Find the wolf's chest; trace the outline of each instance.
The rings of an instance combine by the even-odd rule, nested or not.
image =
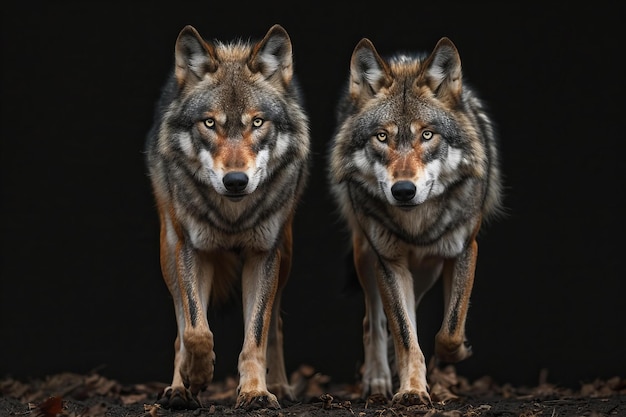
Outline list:
[[[203,250],[224,249],[228,250],[245,247],[261,250],[267,250],[273,247],[281,232],[283,219],[280,215],[276,214],[265,217],[261,217],[254,213],[245,214],[240,216],[225,217],[223,213],[218,213],[209,210],[204,217],[187,217],[184,222],[188,237],[193,247]]]
[[[375,217],[369,216],[364,220],[368,226],[369,232],[377,242],[388,242],[385,246],[391,252],[399,250],[399,247],[408,247],[422,256],[441,256],[450,257],[458,255],[464,248],[468,239],[472,232],[472,222],[468,222],[462,212],[449,207],[434,207],[426,204],[422,207],[406,211],[398,208],[390,208],[386,216]]]

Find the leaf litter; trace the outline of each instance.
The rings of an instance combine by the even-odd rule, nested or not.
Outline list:
[[[334,384],[330,376],[319,373],[311,366],[303,365],[293,372],[290,381],[300,399],[296,402],[284,401],[280,410],[261,409],[247,410],[234,409],[238,380],[233,376],[212,384],[198,396],[202,407],[195,410],[169,410],[157,405],[157,395],[168,385],[159,381],[136,384],[124,384],[96,373],[84,375],[68,372],[51,375],[42,379],[20,380],[9,377],[0,378],[0,416],[62,417],[154,417],[229,416],[240,417],[273,416],[279,417],[298,416],[325,417],[460,417],[503,416],[528,417],[587,416],[591,417],[612,416],[626,416],[626,379],[618,376],[605,380],[599,379],[589,383],[584,383],[576,390],[557,386],[548,382],[548,374],[545,370],[540,373],[537,385],[532,387],[515,387],[509,384],[498,384],[488,375],[471,382],[457,373],[453,364],[438,368],[432,360],[429,366],[429,383],[433,407],[422,405],[406,406],[392,405],[383,397],[361,398],[360,384]]]

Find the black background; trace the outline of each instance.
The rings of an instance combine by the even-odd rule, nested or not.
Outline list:
[[[624,273],[624,44],[624,6],[547,7],[526,5],[483,6],[389,2],[330,8],[300,2],[247,4],[208,2],[153,5],[95,3],[55,5],[23,2],[2,13],[2,61],[0,375],[39,377],[62,371],[85,372],[93,370],[125,382],[170,381],[175,327],[172,303],[160,274],[158,256],[158,225],[142,152],[155,101],[172,63],[175,38],[184,25],[193,24],[206,39],[261,38],[273,23],[281,23],[292,37],[296,67],[310,116],[314,155],[312,177],[297,215],[295,229],[295,265],[283,302],[287,372],[306,362],[338,382],[352,382],[362,359],[361,335],[362,305],[360,292],[342,291],[351,271],[346,262],[348,238],[326,190],[324,153],[333,129],[335,103],[347,74],[351,52],[361,37],[369,37],[383,55],[398,50],[431,50],[440,37],[449,36],[460,50],[466,80],[476,87],[490,107],[501,138],[502,168],[505,176],[507,217],[491,224],[481,236],[477,276],[466,330],[476,354],[456,367],[459,373],[472,379],[491,374],[500,383],[535,384],[541,369],[547,369],[549,382],[572,386],[598,378],[626,375],[626,319]],[[212,313],[210,323],[216,339],[217,379],[235,373],[242,332],[238,307]],[[440,285],[434,287],[418,310],[420,342],[427,357],[432,355],[433,338],[442,320]]]

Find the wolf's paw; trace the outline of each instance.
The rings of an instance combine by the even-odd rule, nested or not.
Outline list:
[[[467,341],[460,343],[451,343],[442,338],[436,340],[435,352],[437,358],[440,362],[457,363],[471,356],[472,354],[472,349]]]
[[[191,391],[183,387],[176,387],[168,386],[159,395],[156,402],[163,407],[169,409],[183,410],[184,409],[195,409],[200,408],[200,403],[196,396],[191,393]]]
[[[268,390],[275,394],[277,398],[282,399],[286,399],[290,401],[297,401],[297,396],[292,386],[286,383],[282,384],[277,383],[275,384],[268,384]]]
[[[202,391],[206,390],[213,378],[215,359],[215,354],[210,347],[192,345],[190,340],[185,341],[191,345],[181,361],[180,374],[184,386],[190,390],[195,395]]]
[[[377,396],[390,397],[392,393],[392,381],[390,375],[389,377],[385,377],[371,378],[363,378],[363,396]]]
[[[281,407],[275,395],[272,394],[266,391],[252,391],[248,392],[242,392],[238,395],[235,408],[241,408],[247,410],[261,409],[265,408],[270,409],[280,409]]]
[[[432,403],[429,394],[425,391],[410,390],[412,391],[405,391],[399,392],[394,395],[392,400],[392,404],[397,405],[397,404],[405,406],[424,405],[432,407]]]
[[[379,394],[373,394],[368,396],[366,401],[366,405],[368,406],[372,406],[374,407],[387,405],[389,402],[387,396],[383,394],[377,393]]]

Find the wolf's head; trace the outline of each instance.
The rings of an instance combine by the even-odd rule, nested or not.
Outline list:
[[[219,194],[236,201],[253,192],[278,168],[291,158],[304,156],[308,150],[308,142],[298,143],[297,138],[307,131],[307,120],[297,100],[298,94],[293,79],[292,45],[287,32],[279,25],[273,25],[262,40],[255,43],[240,41],[225,43],[219,41],[209,42],[203,39],[194,27],[188,26],[179,33],[175,48],[175,69],[170,88],[172,99],[167,108],[160,134],[161,140],[159,147],[161,152],[170,155],[186,166],[186,171],[192,173],[196,181],[209,185]]]
[[[413,207],[442,194],[450,185],[468,176],[485,176],[487,169],[479,125],[476,121],[480,107],[463,87],[460,57],[454,44],[447,38],[441,38],[430,55],[395,55],[389,59],[382,59],[369,39],[362,39],[355,48],[351,58],[349,83],[340,112],[340,120],[330,164],[331,176],[335,182],[355,181],[394,206]]]

